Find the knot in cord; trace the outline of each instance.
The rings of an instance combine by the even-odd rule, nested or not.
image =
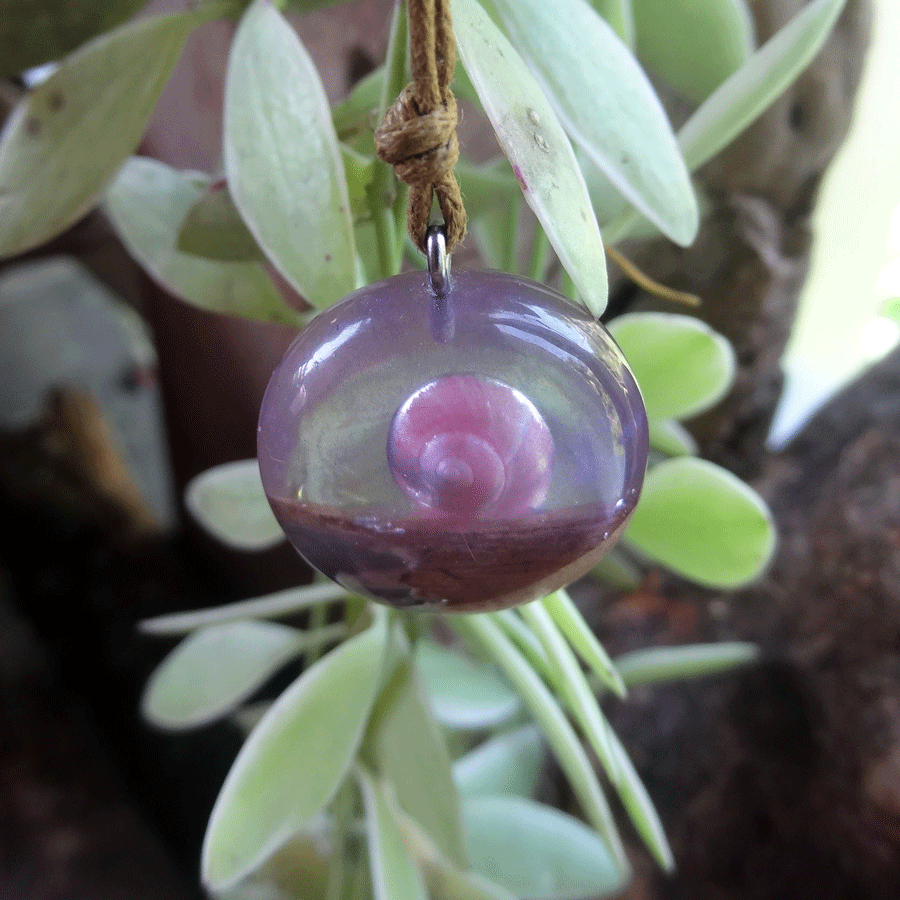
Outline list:
[[[409,0],[411,55],[413,82],[403,89],[385,115],[383,122],[375,132],[375,143],[379,158],[393,167],[398,178],[410,186],[407,210],[407,228],[414,243],[424,254],[433,196],[437,197],[446,228],[448,250],[456,246],[464,237],[466,230],[466,216],[458,183],[452,171],[460,155],[456,131],[458,116],[457,105],[449,86],[453,76],[455,53],[448,4],[443,0]]]

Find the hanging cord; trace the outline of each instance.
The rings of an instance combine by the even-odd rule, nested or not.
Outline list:
[[[448,0],[408,0],[412,79],[389,108],[374,136],[378,157],[393,167],[398,178],[410,186],[407,210],[407,226],[410,237],[422,253],[427,253],[426,241],[433,196],[437,197],[446,229],[447,250],[452,250],[466,235],[466,215],[458,183],[452,171],[460,154],[456,131],[458,117],[456,101],[450,88],[455,66],[455,48]]]

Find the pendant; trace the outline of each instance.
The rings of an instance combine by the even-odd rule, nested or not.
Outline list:
[[[258,434],[259,469],[272,510],[295,548],[308,563],[349,590],[397,607],[466,612],[495,610],[540,598],[584,575],[615,544],[637,502],[649,453],[647,420],[640,392],[624,358],[606,329],[568,298],[531,280],[497,272],[450,273],[442,230],[428,230],[428,273],[408,272],[358,290],[317,317],[297,338],[272,376],[262,404]]]

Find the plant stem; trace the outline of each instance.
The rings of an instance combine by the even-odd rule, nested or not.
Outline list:
[[[539,222],[535,222],[535,232],[532,245],[528,271],[528,277],[537,281],[544,281],[550,250],[550,243],[544,230]]]
[[[345,865],[348,848],[348,838],[355,811],[354,785],[351,778],[347,778],[339,790],[332,804],[332,845],[329,860],[328,883],[326,900],[339,900],[344,894],[344,888],[348,873]]]
[[[397,238],[396,208],[399,195],[406,192],[398,191],[397,182],[391,167],[377,158],[372,181],[366,192],[373,220],[378,251],[380,278],[387,278],[397,273],[402,255],[402,245]],[[385,77],[377,115],[378,123],[382,120],[389,105],[404,86],[406,78],[407,25],[404,5],[398,1],[394,10],[385,65]]]
[[[521,201],[518,197],[509,203],[504,238],[504,253],[502,266],[504,271],[512,273],[517,273],[518,228]]]
[[[324,603],[313,607],[309,616],[309,621],[308,630],[310,634],[315,634],[326,626],[328,609]],[[321,656],[321,643],[313,641],[309,646],[304,655],[304,668],[308,668],[314,664]]]
[[[560,288],[562,293],[571,299],[577,302],[578,293],[573,280],[567,271],[564,268],[561,273],[561,281]]]

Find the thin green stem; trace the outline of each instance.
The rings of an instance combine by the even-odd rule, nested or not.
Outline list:
[[[317,634],[326,626],[328,613],[328,609],[323,603],[312,608],[309,616],[308,633],[313,634]],[[308,647],[304,655],[304,668],[308,668],[314,664],[320,657],[322,648],[321,643],[317,641],[313,641]]]
[[[397,202],[400,194],[406,193],[398,190],[397,181],[391,167],[376,158],[372,180],[366,192],[375,231],[379,263],[379,277],[386,278],[398,273],[403,249],[397,235]],[[385,67],[385,75],[377,115],[378,123],[384,118],[385,111],[406,83],[407,25],[404,4],[397,2],[393,15]]]
[[[355,789],[352,779],[347,778],[339,790],[331,806],[332,818],[332,845],[328,868],[328,884],[326,900],[340,900],[345,894],[345,883],[349,873],[346,864],[349,842],[348,840],[355,813]]]
[[[628,870],[628,863],[610,810],[596,775],[577,735],[551,692],[511,640],[507,637],[489,615],[465,615],[452,618],[449,624],[465,639],[483,648],[503,671],[523,698],[543,730],[589,821],[606,841],[614,858],[623,872]]]
[[[504,241],[503,271],[514,273],[518,270],[517,252],[518,248],[518,227],[520,215],[521,199],[520,195],[509,203],[505,228]]]
[[[535,221],[535,231],[527,273],[529,278],[538,281],[543,281],[545,276],[550,253],[550,243],[544,230],[539,223]]]

